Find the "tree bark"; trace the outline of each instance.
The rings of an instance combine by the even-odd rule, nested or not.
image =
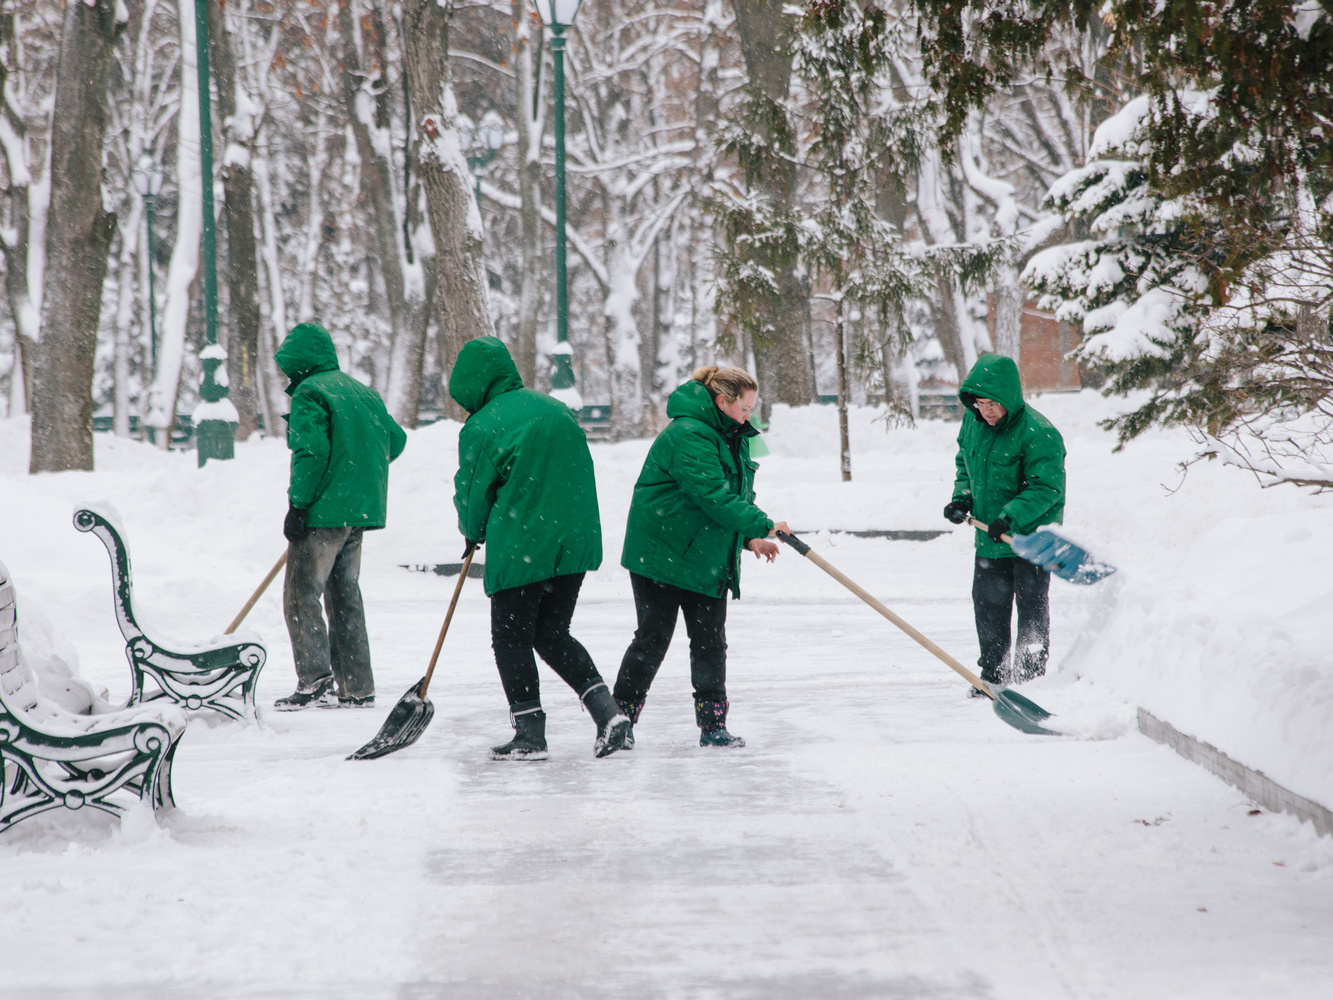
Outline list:
[[[755,343],[757,373],[765,403],[809,404],[815,400],[815,381],[808,348],[810,310],[808,285],[794,266],[776,269],[780,305],[774,312],[774,333],[771,343]],[[792,64],[790,20],[783,16],[784,0],[732,0],[736,16],[736,26],[750,83],[770,101],[781,106],[788,103]],[[795,197],[796,169],[790,162],[760,180],[766,196],[782,207],[789,207]]]
[[[51,204],[47,238],[48,267],[45,274],[39,359],[34,372],[30,472],[93,469],[92,382],[103,283],[116,219],[101,203],[102,151],[106,128],[108,80],[118,28],[115,0],[97,0],[66,5],[58,62],[52,121]]]
[[[461,347],[469,340],[494,334],[482,255],[483,225],[473,192],[470,174],[458,140],[457,108],[449,77],[448,45],[451,10],[434,0],[407,0],[404,11],[405,61],[413,95],[419,168],[435,247],[435,315],[439,329],[441,370],[447,376]]]
[[[398,422],[411,429],[417,425],[428,308],[428,291],[420,261],[409,257],[412,248],[404,244],[403,216],[411,199],[411,191],[404,191],[402,213],[395,204],[393,166],[386,154],[390,142],[376,143],[373,132],[388,133],[388,121],[384,87],[379,87],[378,101],[356,43],[353,0],[340,4],[339,21],[343,49],[342,86],[348,118],[361,164],[360,185],[362,197],[369,203],[374,229],[370,237],[383,279],[393,337],[386,404]],[[374,47],[379,73],[384,65],[384,25],[377,9],[361,32]],[[409,54],[412,50],[414,29],[410,10],[405,15],[404,40]]]
[[[543,244],[543,221],[541,217],[541,153],[545,119],[545,97],[541,82],[542,52],[540,28],[534,27],[530,4],[524,0],[513,0],[512,7],[515,24],[515,54],[516,110],[521,237],[520,284],[516,336],[516,363],[525,386],[536,389],[537,371],[537,338],[542,287],[546,261]],[[538,33],[535,42],[532,37],[534,30]]]
[[[236,441],[245,441],[258,427],[259,399],[258,342],[261,320],[257,250],[253,204],[253,181],[250,164],[256,125],[252,115],[254,103],[248,94],[241,95],[242,113],[238,115],[238,96],[242,89],[222,3],[208,3],[210,56],[218,89],[218,110],[225,150],[221,170],[224,192],[223,216],[227,237],[226,277],[228,289],[228,311],[224,327],[230,397],[240,419],[235,434]]]
[[[9,229],[11,236],[0,240],[5,259],[6,294],[15,326],[14,356],[9,395],[9,414],[26,413],[31,407],[33,373],[39,335],[46,221],[49,192],[49,171],[28,161],[29,139],[26,122],[10,103],[9,60],[17,60],[19,42],[14,36],[14,12],[4,9],[0,14],[0,48],[14,48],[14,55],[0,59],[0,112],[15,139],[6,145],[6,154],[19,160],[8,162]]]

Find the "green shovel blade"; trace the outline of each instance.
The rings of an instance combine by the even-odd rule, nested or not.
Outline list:
[[[1022,695],[1010,690],[1000,690],[996,695],[993,706],[995,712],[1000,719],[1009,725],[1023,732],[1036,735],[1063,735],[1059,732],[1043,727],[1040,722],[1051,717],[1051,714],[1029,699]]]

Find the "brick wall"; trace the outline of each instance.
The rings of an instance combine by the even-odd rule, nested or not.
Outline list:
[[[1078,345],[1078,335],[1070,325],[1059,323],[1051,313],[1040,311],[1032,300],[1024,303],[1021,325],[1020,374],[1025,392],[1057,390],[1075,390],[1081,387],[1077,366],[1064,357]],[[988,327],[993,343],[995,327],[994,302],[992,297],[988,304]]]

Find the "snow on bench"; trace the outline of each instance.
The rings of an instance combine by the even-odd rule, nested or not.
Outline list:
[[[146,633],[137,620],[132,603],[130,562],[124,533],[114,512],[85,504],[76,509],[73,522],[77,530],[94,534],[104,543],[111,560],[116,618],[127,645],[126,650],[132,672],[131,705],[165,699],[189,711],[212,710],[242,721],[255,718],[256,684],[266,658],[266,649],[255,637],[219,636],[203,642],[191,643],[177,642],[174,649]]]
[[[87,807],[118,815],[136,800],[148,801],[156,811],[174,807],[170,778],[175,749],[187,723],[180,711],[169,706],[141,706],[85,716],[73,713],[40,695],[37,676],[20,654],[17,610],[13,584],[4,565],[0,563],[0,833],[25,819],[59,807],[74,810]]]

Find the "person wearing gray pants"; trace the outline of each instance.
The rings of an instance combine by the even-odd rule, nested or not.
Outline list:
[[[291,380],[292,407],[288,420],[287,443],[292,452],[288,510],[282,530],[289,543],[284,592],[284,608],[298,681],[296,692],[274,702],[279,711],[294,711],[314,706],[366,707],[373,705],[375,691],[359,576],[364,531],[385,527],[389,464],[403,451],[407,435],[391,417],[378,393],[341,371],[331,335],[316,323],[302,323],[292,330],[274,355],[276,363]]]
[[[293,651],[299,691],[311,693],[309,703],[332,704],[335,681],[338,701],[348,707],[373,704],[375,688],[359,578],[363,528],[308,528],[305,536],[289,543],[284,590],[284,611]],[[328,619],[328,628],[321,610],[321,596]]]

